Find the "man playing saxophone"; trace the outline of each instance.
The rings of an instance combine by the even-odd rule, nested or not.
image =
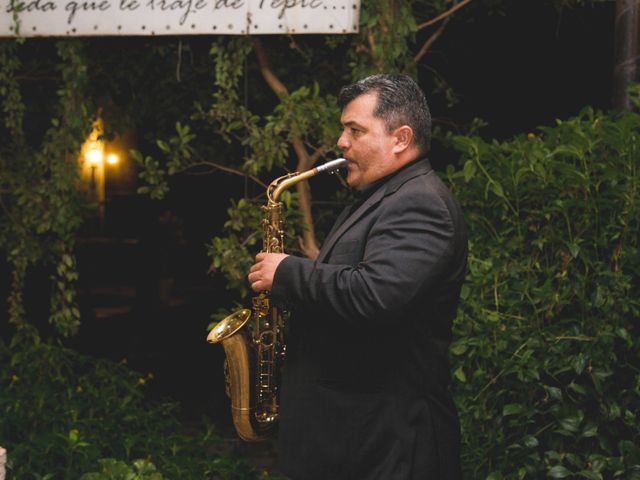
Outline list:
[[[315,261],[279,253],[259,253],[248,275],[253,291],[270,291],[273,301],[288,305],[291,311],[280,395],[279,444],[282,471],[295,480],[401,480],[428,479],[455,480],[461,478],[459,454],[460,446],[458,418],[448,388],[450,380],[447,350],[451,340],[451,330],[466,269],[467,253],[466,231],[460,207],[433,170],[427,158],[431,134],[431,118],[424,94],[412,79],[403,75],[375,75],[343,88],[340,93],[342,133],[337,143],[348,162],[347,183],[359,192],[359,199],[341,213]]]

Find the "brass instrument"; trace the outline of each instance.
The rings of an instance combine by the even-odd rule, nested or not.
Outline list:
[[[211,330],[207,338],[209,343],[222,343],[226,354],[225,367],[226,391],[231,400],[232,419],[237,432],[244,441],[253,442],[264,440],[277,426],[279,411],[280,368],[284,359],[286,347],[284,339],[283,310],[271,303],[269,291],[263,291],[253,298],[253,310],[241,309],[226,317]],[[347,160],[340,158],[301,173],[292,173],[274,180],[267,189],[267,204],[262,207],[265,214],[263,221],[263,253],[284,253],[284,234],[281,215],[282,205],[279,198],[285,190],[295,184],[323,172],[332,172],[347,165]],[[248,322],[252,315],[254,322]]]

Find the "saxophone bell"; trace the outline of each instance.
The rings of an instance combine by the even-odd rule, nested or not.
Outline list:
[[[207,342],[214,344],[222,341],[234,334],[244,326],[250,318],[252,313],[250,309],[241,309],[226,317],[215,326],[209,333],[207,337]]]

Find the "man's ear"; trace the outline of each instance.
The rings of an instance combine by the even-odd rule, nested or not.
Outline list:
[[[395,139],[395,144],[393,148],[393,153],[400,153],[407,149],[412,145],[414,136],[412,128],[407,125],[404,125],[397,128],[393,133]]]

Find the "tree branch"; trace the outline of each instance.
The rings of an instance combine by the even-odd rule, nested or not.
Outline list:
[[[367,39],[369,46],[368,52],[372,59],[373,63],[376,67],[376,70],[380,71],[380,61],[376,53],[376,45],[374,36],[371,30],[367,34]]]
[[[267,185],[258,178],[254,176],[233,168],[229,167],[210,161],[203,160],[203,161],[196,162],[192,163],[185,167],[182,171],[186,172],[190,168],[201,166],[207,166],[212,167],[219,170],[236,175],[250,178],[252,180],[264,188],[267,188]]]
[[[417,26],[417,30],[420,30],[436,23],[444,19],[449,17],[458,10],[462,8],[472,1],[470,0],[464,0],[456,4],[448,10],[444,12],[436,17],[425,22]]]
[[[415,65],[425,56],[429,49],[437,39],[442,33],[446,27],[450,19],[451,18],[445,18],[443,22],[440,26],[434,33],[430,35],[422,46],[418,53],[416,54],[411,63],[412,66]]]
[[[273,91],[280,98],[288,94],[288,92],[285,86],[272,71],[269,65],[268,58],[260,41],[258,38],[254,38],[253,44],[256,55],[262,76]]]
[[[319,158],[321,156],[325,153],[325,149],[322,147],[318,147],[310,157],[311,165],[315,165]]]
[[[307,181],[303,181],[296,184],[296,189],[298,194],[300,209],[303,215],[303,221],[306,226],[299,244],[304,255],[312,259],[316,259],[319,253],[319,248],[316,240],[311,209],[311,193],[309,185]],[[278,97],[281,99],[288,94],[288,90],[271,69],[269,63],[266,53],[259,39],[254,37],[254,48],[261,73],[265,81]],[[296,170],[301,171],[308,170],[313,164],[315,159],[310,157],[302,140],[299,136],[292,139],[292,145],[298,160]]]

